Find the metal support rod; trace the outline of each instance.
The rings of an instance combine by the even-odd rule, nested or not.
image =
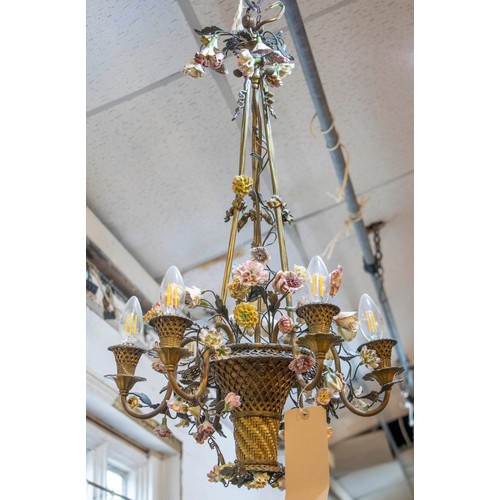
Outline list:
[[[318,118],[325,140],[327,148],[331,150],[338,145],[339,136],[333,123],[333,116],[330,111],[326,97],[319,75],[308,39],[301,14],[296,0],[287,0],[285,16],[305,78]],[[353,223],[366,265],[375,265],[376,259],[371,246],[364,221],[359,216],[360,207],[349,175],[347,179],[344,197],[348,211],[357,220]],[[398,341],[396,348],[399,360],[405,370],[405,377],[411,393],[413,392],[413,379],[398,331],[394,321],[390,306],[382,284],[378,276],[372,275],[379,301],[384,313],[391,337]],[[346,164],[342,149],[337,147],[329,153],[340,182],[344,182]]]

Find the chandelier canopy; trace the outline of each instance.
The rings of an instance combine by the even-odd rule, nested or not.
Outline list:
[[[275,18],[262,19],[261,2],[247,2],[248,8],[231,33],[212,25],[196,32],[200,37],[200,49],[182,71],[191,78],[203,78],[208,70],[227,74],[226,62],[231,54],[236,56],[234,75],[244,81],[233,120],[241,114],[241,133],[238,171],[232,181],[233,199],[224,219],[231,222],[226,262],[220,293],[187,286],[175,265],[168,269],[161,284],[158,301],[144,316],[136,296],[129,299],[118,322],[121,342],[108,348],[115,356],[118,373],[107,376],[116,382],[125,411],[137,419],[147,419],[163,414],[162,423],[154,431],[161,438],[171,435],[168,419],[177,420],[200,445],[206,442],[217,452],[217,463],[208,474],[209,481],[255,488],[267,486],[284,488],[284,466],[278,462],[278,441],[285,430],[283,412],[287,402],[296,407],[315,405],[324,407],[326,423],[344,407],[359,416],[375,416],[388,405],[393,384],[402,382],[395,377],[404,370],[391,364],[391,352],[397,341],[383,338],[383,319],[377,306],[366,293],[361,297],[357,311],[341,312],[334,300],[342,284],[343,268],[339,265],[330,273],[320,256],[313,257],[308,266],[289,266],[283,224],[292,224],[293,218],[278,190],[270,117],[275,117],[272,88],[280,87],[294,69],[293,56],[287,52],[282,34],[265,30],[264,26],[279,19],[286,9],[281,1],[268,7],[281,9]],[[145,394],[132,392],[136,383],[146,379],[135,374],[140,357],[146,352],[154,358],[152,369],[168,379],[161,402],[155,403]],[[215,439],[216,434],[224,436],[220,420],[230,418],[233,423],[236,459],[225,461]],[[245,261],[234,262],[236,236],[250,220],[253,225],[253,240]],[[146,322],[159,334],[156,346],[150,352],[135,344]],[[281,269],[273,270],[269,265],[269,246],[278,244]],[[345,347],[360,331],[367,341],[354,352]],[[363,380],[376,382],[378,388],[365,393],[356,381],[363,370]],[[261,190],[261,177],[269,174],[272,193],[266,199]],[[206,319],[194,321],[191,314],[196,309],[206,312]],[[148,407],[148,413],[137,410]]]

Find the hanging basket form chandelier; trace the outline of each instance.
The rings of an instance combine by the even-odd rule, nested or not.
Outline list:
[[[343,312],[333,303],[342,283],[343,271],[341,265],[329,272],[320,256],[313,257],[308,266],[289,266],[283,226],[294,221],[285,201],[279,194],[270,119],[274,117],[272,88],[280,87],[294,69],[293,58],[287,51],[281,32],[275,34],[263,28],[282,17],[285,8],[282,2],[274,2],[268,9],[280,8],[275,18],[262,19],[261,2],[249,2],[240,24],[231,33],[214,26],[196,32],[200,37],[200,49],[182,71],[189,77],[201,78],[210,70],[227,74],[226,62],[232,53],[237,58],[233,74],[244,81],[233,120],[241,114],[239,169],[232,181],[233,200],[225,216],[225,222],[231,222],[227,256],[220,294],[193,286],[187,287],[177,267],[170,266],[160,287],[159,300],[144,316],[137,297],[130,298],[122,312],[119,327],[122,343],[108,347],[115,357],[118,373],[106,376],[116,382],[125,412],[141,420],[163,415],[162,422],[153,432],[163,438],[170,435],[169,420],[177,420],[176,427],[183,427],[200,444],[206,443],[217,452],[217,464],[207,473],[209,481],[253,488],[284,487],[284,466],[278,462],[278,443],[284,430],[283,414],[286,403],[294,407],[322,405],[328,423],[344,408],[360,416],[375,416],[388,405],[393,384],[402,382],[395,377],[404,370],[391,364],[391,352],[397,341],[382,338],[382,316],[376,304],[364,293],[357,311]],[[136,375],[136,367],[145,352],[154,358],[151,369],[167,379],[161,402],[155,403],[145,394],[133,391],[135,384],[146,379]],[[216,442],[216,434],[224,437],[221,420],[227,418],[232,421],[236,456],[230,463],[225,460]],[[238,232],[250,221],[253,225],[253,239],[246,261],[233,262]],[[143,331],[145,322],[159,334],[156,346],[150,352],[135,343]],[[281,269],[273,270],[269,265],[269,247],[276,244],[279,250]],[[368,340],[354,352],[345,346],[360,332]],[[261,191],[261,176],[269,173],[272,191],[267,198]],[[377,389],[365,393],[357,381],[363,371],[363,380],[375,382]],[[192,317],[194,309],[206,311],[207,320],[194,321]]]

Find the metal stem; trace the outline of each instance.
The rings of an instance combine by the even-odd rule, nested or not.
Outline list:
[[[263,87],[261,83],[261,101],[263,109],[265,131],[267,146],[268,160],[273,192],[273,195],[279,196],[277,178],[274,160],[274,146],[272,138],[271,127],[267,106],[265,103]],[[275,214],[276,228],[280,253],[281,266],[283,271],[288,271],[289,267],[284,231],[282,213],[282,207],[278,204],[274,209]],[[287,313],[293,320],[292,299],[291,295],[286,296]]]
[[[222,302],[225,304],[227,296],[227,286],[233,261],[234,253],[238,222],[239,210],[234,208],[227,254],[222,286],[221,293]],[[248,79],[245,83],[246,94],[245,97],[245,103],[243,109],[240,143],[239,168],[239,175],[243,175],[245,171],[245,160],[248,120],[248,111],[250,96],[252,89]],[[218,318],[218,323],[220,323],[220,318]]]
[[[324,135],[327,149],[331,149],[338,144],[339,136],[331,120],[333,120],[315,62],[305,29],[302,17],[296,0],[288,0],[285,16],[309,90]],[[379,277],[372,274],[378,298],[384,313],[391,337],[398,341],[396,348],[399,360],[404,368],[408,387],[413,393],[413,379],[398,331],[395,324],[390,306],[382,284]],[[373,265],[376,261],[368,236],[365,224],[362,218],[353,223],[366,264]],[[348,211],[353,216],[359,214],[360,208],[349,175],[345,188],[345,200]],[[344,180],[346,165],[345,159],[341,148],[337,148],[329,152],[340,183]]]

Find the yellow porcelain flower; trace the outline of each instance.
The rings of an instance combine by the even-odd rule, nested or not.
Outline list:
[[[252,481],[246,484],[247,488],[250,489],[258,489],[263,488],[268,484],[270,477],[267,473],[258,472],[254,472],[254,477]]]
[[[237,300],[243,300],[246,296],[250,288],[246,285],[242,284],[239,278],[234,278],[232,282],[228,284],[227,288],[231,297]]]
[[[316,398],[316,402],[320,405],[321,405],[325,406],[329,404],[332,398],[333,394],[331,390],[327,388],[321,388],[317,391]]]
[[[232,187],[233,192],[241,197],[245,196],[249,193],[251,189],[253,184],[253,180],[247,176],[243,175],[238,175],[233,178]]]
[[[127,401],[128,406],[132,409],[134,409],[139,405],[139,401],[137,397],[133,396],[131,396]]]
[[[241,327],[248,328],[252,328],[256,326],[259,321],[259,315],[256,308],[253,304],[247,303],[240,303],[235,306],[234,312],[234,317],[237,323]]]

